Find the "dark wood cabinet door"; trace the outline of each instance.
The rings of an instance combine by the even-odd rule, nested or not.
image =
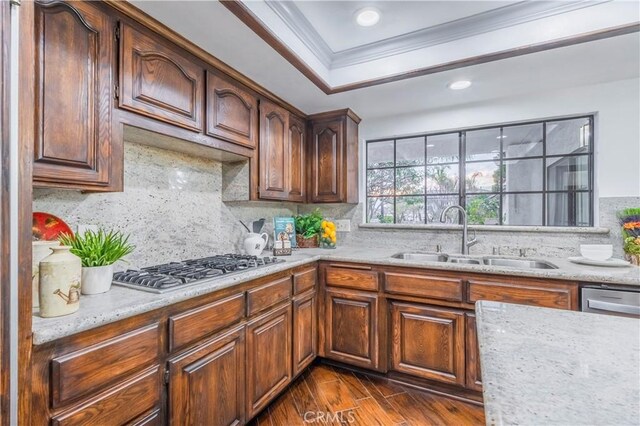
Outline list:
[[[378,307],[379,301],[378,294],[360,291],[330,288],[325,289],[324,321],[324,341],[325,345],[324,352],[326,357],[332,359],[357,366],[375,369],[379,368],[379,332]]]
[[[245,334],[244,325],[208,340],[189,351],[169,361],[169,384],[168,389],[169,423],[175,425],[244,425],[245,344]]]
[[[465,313],[466,337],[466,387],[473,390],[482,391],[481,372],[478,339],[476,325],[476,318],[475,314],[469,313]]]
[[[289,169],[289,200],[299,202],[305,201],[306,193],[305,186],[306,188],[306,157],[305,152],[306,148],[305,137],[305,125],[304,121],[294,116],[290,115],[289,120],[289,131],[288,135],[290,168]]]
[[[289,196],[289,184],[288,180],[289,164],[288,134],[289,128],[289,113],[284,109],[268,101],[260,101],[260,134],[259,165],[259,198],[265,199],[286,200]]]
[[[343,141],[342,120],[333,120],[335,121],[324,122],[313,125],[312,130],[311,153],[310,167],[311,171],[310,202],[342,202],[342,169]]]
[[[207,72],[206,115],[207,122],[206,131],[208,135],[222,139],[251,148],[256,148],[258,136],[258,101],[255,96],[230,81],[211,72]]]
[[[314,360],[317,355],[317,339],[318,335],[317,320],[317,300],[315,291],[308,294],[296,297],[293,302],[293,375],[295,376],[310,364]]]
[[[260,411],[289,384],[292,377],[291,352],[291,322],[292,313],[291,302],[251,321],[247,326],[247,383],[246,396],[247,400],[246,413],[246,418],[250,419]]]
[[[36,63],[34,68],[35,78],[35,138],[33,176],[36,185],[51,186],[60,186],[83,189],[108,186],[110,182],[112,160],[111,151],[112,145],[111,116],[113,93],[112,64],[114,44],[114,29],[111,18],[92,2],[57,2],[53,3],[36,3],[34,20],[35,30],[35,49]]]
[[[153,38],[127,24],[122,23],[120,42],[120,86],[119,107],[175,125],[198,132],[202,132],[202,111],[204,88],[204,70],[167,43],[158,38]]]
[[[391,307],[392,367],[395,371],[401,372],[428,379],[459,385],[465,385],[465,343],[464,312],[443,308],[435,308],[406,303],[393,302]]]

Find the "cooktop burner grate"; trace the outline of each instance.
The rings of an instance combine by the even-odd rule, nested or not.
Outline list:
[[[142,268],[138,270],[128,270],[115,273],[113,277],[114,284],[151,292],[162,293],[189,285],[197,284],[206,280],[229,274],[241,272],[266,266],[285,261],[274,257],[262,257],[234,254],[226,254],[197,259],[192,259],[179,262],[174,262]]]

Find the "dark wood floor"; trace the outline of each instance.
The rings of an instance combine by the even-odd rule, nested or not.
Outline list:
[[[327,425],[361,425],[365,426],[384,425],[401,425],[405,426],[424,425],[484,425],[483,407],[398,385],[373,376],[367,376],[321,364],[312,367],[300,376],[287,391],[262,412],[251,424],[252,426]]]

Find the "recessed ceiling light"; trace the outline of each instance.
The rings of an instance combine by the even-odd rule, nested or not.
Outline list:
[[[496,137],[498,138],[496,139],[502,139],[507,138],[507,135],[501,135]]]
[[[467,88],[471,86],[471,81],[465,80],[461,80],[450,83],[448,86],[451,90],[462,90]]]
[[[435,145],[433,144],[427,144],[426,146],[429,148],[435,147]]]
[[[361,9],[356,12],[355,17],[357,24],[364,27],[368,27],[377,24],[380,19],[380,12],[376,8],[370,7],[365,8]]]

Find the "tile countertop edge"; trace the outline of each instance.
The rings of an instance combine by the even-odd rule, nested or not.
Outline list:
[[[483,387],[483,395],[486,423],[494,425],[515,424],[576,424],[638,424],[640,412],[640,320],[597,314],[479,300],[476,304],[476,318]]]
[[[32,328],[34,345],[39,345],[173,304],[220,290],[265,276],[317,261],[349,262],[448,271],[500,275],[508,275],[534,278],[553,279],[625,285],[640,286],[640,268],[597,268],[572,264],[565,259],[547,259],[561,268],[553,270],[526,270],[489,266],[410,261],[390,258],[399,249],[373,249],[365,247],[352,247],[344,246],[331,251],[320,249],[308,249],[298,251],[285,262],[252,271],[242,275],[235,275],[224,279],[192,286],[179,290],[162,294],[149,293],[117,286],[113,286],[110,292],[100,295],[81,297],[80,315],[77,313],[62,317],[47,319],[34,315]],[[111,298],[115,308],[94,313],[89,312],[92,304],[98,305],[98,300],[110,302],[107,298]],[[127,303],[120,301],[131,298]]]

